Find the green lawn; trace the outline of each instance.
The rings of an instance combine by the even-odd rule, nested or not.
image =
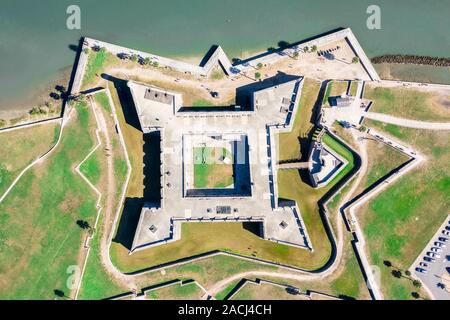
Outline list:
[[[113,112],[112,111],[107,94],[104,92],[100,92],[95,94],[95,100],[103,109],[109,113]]]
[[[96,52],[90,50],[88,55],[89,55],[82,83],[82,89],[88,89],[90,85],[91,85],[95,82],[96,78],[100,76],[103,68],[115,60],[117,60],[117,57],[105,50],[101,50]]]
[[[50,149],[56,142],[60,127],[59,123],[49,123],[8,132],[0,133],[0,143],[2,152],[0,152],[0,196],[3,194],[13,181],[26,166]]]
[[[344,177],[353,169],[354,165],[354,159],[352,154],[350,150],[346,147],[339,141],[334,138],[329,134],[325,134],[322,138],[322,142],[326,145],[332,149],[342,157],[348,161],[348,163],[344,169],[337,174],[329,184],[333,185]]]
[[[362,216],[361,223],[365,234],[371,261],[382,269],[382,288],[386,297],[394,299],[411,299],[411,291],[417,291],[406,278],[396,279],[390,273],[392,269],[384,266],[383,261],[388,260],[396,267],[406,271],[437,229],[447,214],[450,206],[450,177],[449,168],[450,158],[448,134],[444,132],[437,132],[395,127],[395,131],[389,129],[393,126],[388,127],[374,121],[367,121],[366,125],[375,127],[379,130],[395,136],[420,149],[429,159],[425,165],[403,177],[397,182],[367,204],[361,211]]]
[[[80,170],[92,184],[96,185],[99,181],[100,177],[100,163],[99,161],[97,152],[95,152],[80,166]]]
[[[0,205],[0,296],[4,299],[54,299],[54,289],[62,290],[68,296],[71,290],[65,285],[70,275],[67,271],[69,267],[78,265],[78,256],[86,231],[81,229],[75,222],[80,219],[85,220],[92,225],[96,215],[95,198],[86,182],[72,170],[88,153],[93,145],[93,119],[86,105],[78,104],[76,117],[66,127],[60,144],[52,155],[41,164],[25,174],[7,198]]]
[[[195,101],[194,99],[192,106],[195,107],[210,107],[215,105],[211,102],[207,100],[203,99],[196,99]]]
[[[104,211],[102,211],[98,223],[94,237],[91,241],[91,248],[82,282],[81,289],[77,299],[93,299],[91,300],[101,299],[119,294],[129,290],[129,288],[124,287],[111,277],[103,266],[100,257],[100,240],[104,235]],[[122,205],[120,202],[123,188],[128,170],[127,165],[120,141],[119,136],[115,134],[113,118],[110,112],[112,109],[105,93],[99,93],[94,96],[96,100],[103,108],[107,114],[104,113],[106,122],[109,129],[112,147],[111,151],[113,159],[115,183],[116,183],[115,208]],[[98,153],[99,161],[98,172],[100,180],[104,181],[106,174],[106,157],[104,152]],[[106,192],[104,183],[97,186],[102,192]]]
[[[78,298],[80,300],[97,300],[117,295],[126,291],[129,289],[116,283],[115,280],[108,275],[100,260],[100,238],[102,237],[103,231],[100,227],[91,241],[91,249],[83,278],[82,279],[82,284]],[[98,225],[103,226],[103,214],[100,218]]]
[[[199,300],[203,294],[203,292],[199,286],[194,282],[189,283],[184,285],[180,284],[173,285],[159,289],[153,290],[146,294],[150,299],[165,300]]]
[[[365,89],[365,98],[369,99],[373,101],[373,105],[370,111],[374,112],[385,113],[396,116],[412,119],[419,119],[425,121],[438,121],[442,122],[446,120],[450,120],[450,109],[448,106],[450,103],[450,96],[442,95],[438,93],[425,92],[409,88],[384,88],[367,85]]]
[[[233,169],[232,160],[233,162],[232,154],[226,148],[204,147],[200,147],[196,148],[193,148],[194,174],[194,188],[226,188],[233,184]],[[230,160],[230,164],[226,164],[222,159],[226,158]]]

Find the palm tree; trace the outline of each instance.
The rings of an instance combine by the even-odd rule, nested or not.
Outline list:
[[[256,69],[261,69],[263,66],[264,65],[260,62],[261,63],[258,63],[256,67],[258,68]]]
[[[315,45],[314,44],[311,48],[311,52],[313,52],[317,51],[317,46]]]
[[[360,59],[359,61],[359,57],[355,56],[354,58],[353,56],[352,63],[356,64],[359,63]]]
[[[294,51],[293,56],[296,60],[299,56],[299,52],[298,51]]]
[[[261,73],[260,72],[256,72],[255,75],[255,79],[260,79],[261,77]]]

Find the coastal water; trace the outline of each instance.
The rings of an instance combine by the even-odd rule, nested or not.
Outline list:
[[[26,0],[0,0],[0,109],[16,108],[28,97],[64,70],[70,70],[70,66],[74,61],[75,53],[69,46],[77,43],[79,38],[84,35],[115,43],[164,55],[175,56],[202,55],[212,44],[220,44],[231,57],[241,55],[249,50],[257,50],[275,46],[280,41],[296,41],[340,27],[351,27],[369,56],[391,53],[399,53],[438,56],[450,56],[450,20],[448,16],[450,9],[450,1],[445,0],[380,0],[376,1],[364,0],[331,1],[325,0],[179,0],[131,0],[127,1],[107,0],[44,0],[40,1]],[[366,25],[367,7],[374,2],[381,8],[381,30],[369,30]],[[77,4],[81,9],[81,30],[70,30],[66,28],[67,6]]]

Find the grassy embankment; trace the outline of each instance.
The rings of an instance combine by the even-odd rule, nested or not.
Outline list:
[[[361,224],[365,233],[368,251],[371,262],[380,267],[381,271],[382,288],[386,298],[397,299],[410,299],[412,291],[418,291],[412,285],[410,280],[404,278],[398,279],[390,275],[393,269],[385,266],[383,261],[390,261],[395,268],[406,270],[411,264],[429,240],[448,213],[450,205],[450,180],[449,169],[450,157],[448,135],[444,132],[439,132],[402,128],[390,125],[386,125],[373,121],[366,121],[367,125],[378,129],[418,148],[429,158],[426,164],[401,179],[360,209]]]
[[[151,291],[147,293],[147,298],[153,300],[199,300],[204,293],[202,289],[194,282],[183,285],[178,284]]]
[[[85,104],[80,103],[76,107],[76,115],[66,127],[60,144],[48,158],[25,174],[5,200],[0,205],[0,296],[5,299],[53,299],[55,289],[62,290],[67,296],[70,292],[65,283],[71,274],[67,272],[69,266],[77,266],[80,249],[87,231],[80,228],[75,222],[80,219],[87,221],[92,225],[96,216],[95,197],[89,187],[73,169],[93,147],[93,118]]]
[[[96,232],[90,244],[91,248],[82,282],[82,284],[78,299],[100,299],[126,291],[128,289],[110,277],[104,268],[100,259],[100,240],[104,234],[104,213],[102,210]],[[101,107],[103,111],[110,136],[112,147],[110,153],[113,158],[116,188],[115,201],[115,209],[120,203],[121,191],[125,182],[128,169],[119,138],[115,131],[113,118],[111,114],[112,110],[106,93],[99,93],[94,96],[97,105]],[[94,153],[87,161],[95,156],[98,162],[98,175],[91,176],[91,181],[101,192],[106,193],[107,174],[106,163],[106,153],[103,147],[98,148],[98,154]],[[97,182],[92,181],[92,177],[94,177]]]
[[[0,197],[25,167],[40,156],[49,150],[56,142],[58,138],[60,127],[60,123],[50,123],[17,130],[8,132],[0,133],[0,143],[2,150],[0,153]]]

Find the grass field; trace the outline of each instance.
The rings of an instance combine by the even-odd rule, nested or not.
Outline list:
[[[87,221],[92,225],[96,214],[95,198],[89,187],[73,169],[88,153],[93,145],[93,118],[85,104],[77,104],[76,109],[76,116],[66,127],[59,145],[48,159],[25,174],[5,200],[0,205],[0,297],[7,299],[54,299],[54,289],[60,289],[68,296],[71,290],[65,285],[71,273],[67,273],[68,267],[78,265],[78,254],[87,231],[81,229],[75,222],[79,219]]]
[[[285,288],[265,283],[258,285],[254,283],[247,282],[236,294],[231,300],[303,300],[306,298],[300,295],[294,295],[287,292]]]
[[[86,177],[91,182],[95,185],[99,182],[100,178],[100,167],[99,156],[101,156],[101,151],[96,151],[80,166],[80,170]]]
[[[365,89],[365,98],[372,100],[373,104],[370,111],[374,112],[385,113],[396,116],[412,119],[416,119],[424,121],[438,121],[443,122],[450,119],[450,96],[435,93],[420,91],[416,89],[406,88],[384,88],[367,85]]]
[[[0,152],[0,197],[5,192],[12,182],[26,166],[50,149],[56,142],[59,133],[60,123],[50,123],[31,127],[8,132],[0,133],[0,143],[2,152]]]
[[[204,293],[200,287],[194,282],[182,285],[178,284],[169,286],[159,289],[150,291],[146,294],[149,299],[160,300],[199,300]]]
[[[309,251],[299,248],[283,245],[270,241],[265,240],[244,228],[242,223],[236,222],[218,223],[193,223],[182,223],[182,238],[178,241],[136,252],[130,256],[127,250],[119,250],[115,249],[119,244],[113,243],[112,248],[111,257],[116,266],[121,270],[125,272],[129,272],[138,270],[168,262],[215,250],[219,250],[237,253],[251,257],[253,256],[270,261],[308,268],[313,268],[316,266],[304,258],[310,256]]]
[[[226,148],[204,147],[193,148],[194,178],[194,188],[225,188],[233,184],[233,174],[232,155]],[[223,158],[226,158],[232,161],[228,164],[224,163]]]
[[[104,67],[111,63],[118,58],[106,50],[102,50],[95,52],[93,50],[89,50],[88,57],[88,61],[86,67],[85,72],[82,83],[82,89],[88,89],[90,85],[94,83],[97,77],[99,77]]]
[[[99,220],[95,235],[90,244],[91,248],[82,282],[81,289],[77,299],[100,299],[118,294],[130,290],[117,283],[107,272],[104,268],[100,259],[100,240],[104,234],[104,213],[102,210]],[[115,183],[116,183],[115,207],[120,206],[121,193],[126,177],[128,169],[118,136],[115,132],[113,117],[110,113],[112,109],[107,96],[105,93],[99,93],[94,96],[95,100],[106,112],[104,114],[109,133],[112,146],[111,153],[113,159]],[[97,186],[101,192],[107,193],[105,182],[107,181],[106,156],[101,146],[98,156],[98,176],[101,183]]]
[[[387,260],[401,270],[406,270],[424,247],[448,213],[450,205],[450,179],[449,168],[450,158],[448,132],[436,132],[387,126],[374,121],[367,121],[366,124],[399,138],[421,150],[428,158],[427,163],[420,168],[413,171],[364,206],[360,211],[361,221],[366,238],[371,261],[380,267],[382,273],[381,277],[383,292],[387,298],[398,299],[411,299],[411,291],[418,291],[411,285],[411,281],[404,278],[400,279],[394,278],[390,273],[392,269],[384,266],[383,261]]]

